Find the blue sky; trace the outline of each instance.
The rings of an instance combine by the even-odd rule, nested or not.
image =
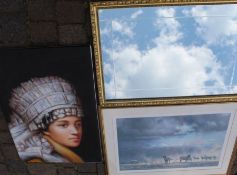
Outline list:
[[[189,154],[193,156],[200,157],[205,155],[210,156],[216,156],[218,160],[222,149],[230,117],[230,113],[224,113],[220,114],[191,115],[177,116],[135,118],[121,118],[116,120],[117,128],[119,159],[121,163],[127,163],[137,159],[141,163],[149,162],[149,161],[161,163],[163,162],[162,156],[165,155],[170,157],[174,160],[178,160],[180,156],[184,156]]]
[[[134,8],[103,9],[99,11],[99,18],[104,77],[106,98],[131,98],[154,97],[180,96],[236,93],[237,89],[236,64],[237,47],[237,5],[233,5],[191,6],[174,6],[156,7]]]

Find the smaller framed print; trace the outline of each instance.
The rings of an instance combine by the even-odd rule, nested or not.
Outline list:
[[[229,175],[230,168],[234,158],[233,152],[236,148],[237,124],[237,120],[236,111],[237,103],[226,103],[224,104],[185,105],[179,106],[162,106],[127,108],[111,108],[101,109],[101,114],[103,126],[103,133],[108,175]]]

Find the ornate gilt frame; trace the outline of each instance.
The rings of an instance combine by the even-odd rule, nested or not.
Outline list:
[[[237,95],[233,94],[234,95],[218,95],[206,96],[178,97],[156,98],[139,99],[113,100],[106,100],[105,95],[103,75],[102,60],[101,50],[99,29],[98,14],[98,9],[118,8],[129,7],[142,7],[172,5],[178,6],[183,5],[194,5],[201,4],[199,5],[216,4],[228,4],[237,3],[237,0],[123,0],[125,1],[119,0],[121,1],[110,1],[92,2],[90,6],[91,21],[94,51],[95,63],[97,82],[99,102],[102,107],[119,107],[142,106],[168,105],[187,104],[195,104],[210,103],[233,102],[237,102]]]

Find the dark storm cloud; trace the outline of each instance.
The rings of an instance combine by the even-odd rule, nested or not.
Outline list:
[[[216,114],[194,115],[176,116],[160,117],[133,118],[127,118],[117,119],[117,127],[118,139],[144,139],[157,138],[169,136],[180,135],[185,135],[189,133],[196,132],[209,132],[222,131],[227,129],[230,116],[230,113],[224,113],[220,114]]]

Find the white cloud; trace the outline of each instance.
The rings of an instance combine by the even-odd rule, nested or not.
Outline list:
[[[175,130],[176,130],[175,134],[179,135],[180,134],[185,134],[183,135],[190,133],[188,132],[193,132],[194,130],[192,126],[191,125],[183,124],[184,125],[180,124],[179,125],[175,125]]]
[[[141,65],[142,64],[141,55],[140,51],[139,51],[135,45],[130,45],[127,47],[121,47],[120,43],[118,41],[118,47],[115,47],[115,49],[109,50],[107,52],[108,56],[109,54],[110,62],[114,62],[115,63],[107,64],[106,63],[106,67],[107,71],[105,71],[105,75],[111,76],[115,74],[111,80],[107,83],[106,84],[106,88],[108,88],[108,96],[114,96],[115,92],[114,91],[116,88],[116,95],[119,96],[123,96],[123,92],[118,90],[123,89],[128,86],[128,78],[134,76]]]
[[[103,70],[105,75],[113,75],[114,71],[112,68],[112,66],[108,63],[103,63]]]
[[[112,21],[112,31],[114,32],[118,32],[123,35],[127,35],[129,37],[133,37],[134,34],[131,24],[128,23],[128,22],[120,20],[115,20],[117,19],[113,20]]]
[[[109,97],[112,93],[114,96],[114,89],[119,90],[116,95],[121,98],[132,97],[141,97],[164,96],[174,96],[207,94],[210,89],[205,89],[207,81],[213,81],[213,87],[224,87],[223,78],[220,71],[222,66],[216,62],[216,58],[212,51],[206,47],[189,47],[187,48],[181,45],[163,45],[157,46],[143,53],[140,52],[135,46],[131,45],[118,50],[114,50],[110,53],[114,56],[115,61],[116,81],[116,89],[112,82],[108,82],[106,86],[110,88]],[[215,90],[212,89],[213,94]]]
[[[142,14],[143,14],[143,10],[140,9],[138,10],[131,15],[131,19],[135,19]]]
[[[105,11],[102,9],[100,9],[98,10],[99,16],[103,14],[102,13]]]
[[[158,33],[157,37],[153,39],[154,46],[143,51],[139,50],[137,45],[133,44],[121,44],[125,42],[119,38],[113,40],[113,47],[106,51],[110,63],[114,60],[114,64],[106,64],[108,71],[104,73],[108,76],[112,76],[111,70],[115,71],[115,76],[105,83],[106,89],[106,98],[125,98],[156,97],[202,95],[219,93],[222,90],[226,90],[225,88],[223,74],[223,67],[216,57],[212,50],[207,45],[197,46],[185,46],[180,42],[179,42],[183,35],[181,28],[181,24],[175,19],[175,10],[172,8],[163,8],[156,12],[157,17],[154,24],[157,29]],[[133,34],[132,28],[127,27],[129,32],[124,32],[125,26],[128,24],[116,20],[114,21],[113,29],[120,32],[127,33],[128,36]],[[211,85],[207,86],[208,81]],[[147,41],[148,44],[152,41]]]
[[[114,19],[109,22],[103,21],[100,22],[100,32],[101,36],[104,35],[111,37],[114,35],[114,37],[117,35],[112,33],[118,33],[124,36],[129,36],[127,37],[132,38],[134,35],[133,27],[133,23],[130,23],[124,20],[122,20]]]
[[[158,8],[158,11],[157,9],[155,13],[158,14],[156,15],[160,17],[173,18],[175,15],[175,9],[173,8],[168,8],[164,7],[166,8]]]
[[[235,85],[233,86],[231,86],[229,92],[231,94],[236,94],[237,92],[237,86]]]
[[[154,24],[157,29],[158,31],[159,29],[159,37],[158,37],[155,39],[154,40],[155,43],[167,43],[167,44],[175,42],[182,38],[182,34],[179,30],[181,26],[179,22],[175,19],[175,12],[174,8],[163,8],[156,11],[156,20]]]
[[[100,28],[100,34],[103,35],[111,35],[111,27],[107,26],[102,27],[104,28]]]
[[[194,17],[195,22],[198,24],[197,31],[197,32],[201,38],[202,37],[208,44],[221,44],[219,43],[230,45],[234,45],[237,41],[237,5],[234,4],[230,5],[226,5],[204,6],[197,6],[193,7],[190,11],[184,11],[185,15]]]

